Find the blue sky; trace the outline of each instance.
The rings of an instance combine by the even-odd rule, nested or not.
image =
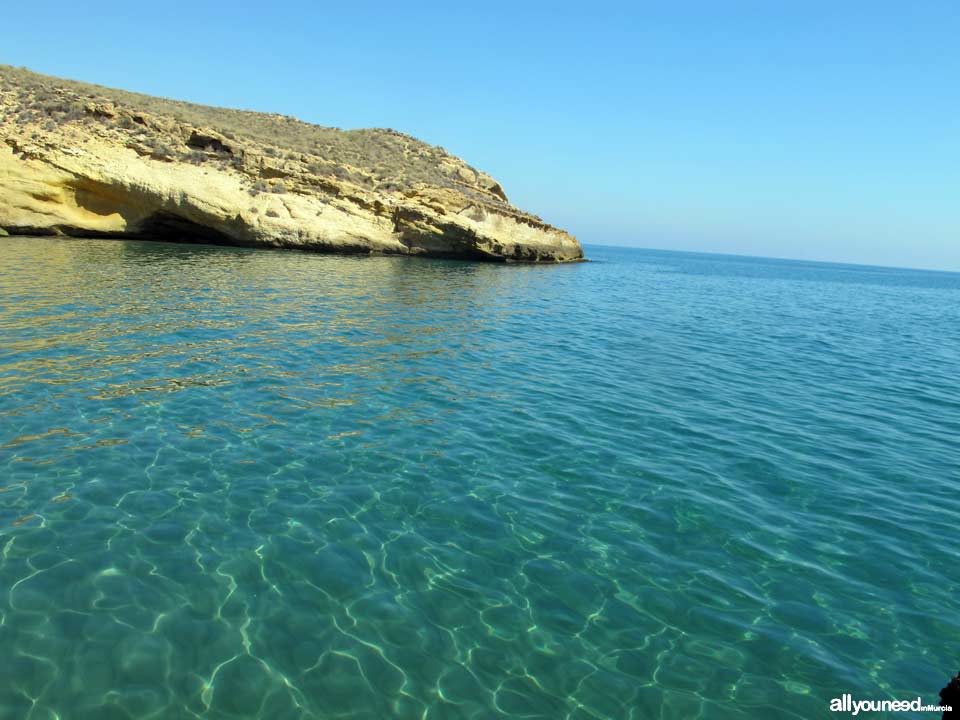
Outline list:
[[[4,37],[0,61],[51,74],[198,102],[290,114],[312,122],[343,127],[394,127],[443,147],[499,178],[513,202],[575,233],[583,242],[960,270],[960,2],[833,0],[624,3],[453,3],[167,2],[153,6],[111,2],[12,3],[3,10]]]

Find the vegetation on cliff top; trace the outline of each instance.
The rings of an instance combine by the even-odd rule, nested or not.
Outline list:
[[[494,180],[443,150],[391,129],[344,130],[315,125],[281,115],[199,105],[38,74],[26,69],[0,65],[0,108],[0,123],[34,124],[49,129],[68,123],[102,126],[101,130],[125,135],[127,144],[158,159],[229,164],[239,171],[250,171],[245,157],[252,153],[264,156],[281,172],[256,176],[253,191],[284,191],[282,167],[286,161],[295,162],[300,176],[304,170],[321,181],[326,176],[378,191],[403,191],[422,185],[453,188],[489,203],[507,205],[505,194]],[[213,130],[213,134],[182,137],[175,127],[177,123]]]

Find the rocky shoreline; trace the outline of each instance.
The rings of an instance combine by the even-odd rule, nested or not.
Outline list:
[[[393,130],[344,131],[312,125],[287,117],[193,105],[47,77],[3,66],[0,73],[0,227],[9,234],[152,239],[348,253],[413,255],[509,262],[569,262],[583,259],[582,249],[574,237],[511,205],[498,182],[446,152]]]

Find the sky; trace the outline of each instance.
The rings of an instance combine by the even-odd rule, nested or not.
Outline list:
[[[500,180],[512,202],[590,243],[913,267],[960,271],[960,1],[809,0],[546,3],[284,2],[165,2],[157,5],[49,0],[5,6],[0,61],[39,72],[189,101],[287,114],[310,122],[347,128],[392,127],[443,147]]]

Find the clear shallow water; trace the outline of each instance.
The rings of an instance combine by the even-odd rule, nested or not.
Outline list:
[[[960,275],[592,247],[593,264],[539,268],[381,258],[368,259],[146,243],[13,238],[0,244],[0,717],[21,718],[672,718],[825,717],[831,697],[935,699],[960,662],[960,494]]]

